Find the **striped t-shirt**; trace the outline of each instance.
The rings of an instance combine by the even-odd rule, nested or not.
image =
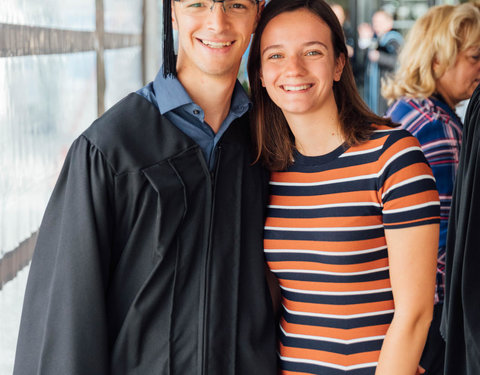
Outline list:
[[[282,374],[361,375],[374,374],[383,340],[393,317],[394,305],[389,276],[389,264],[384,230],[439,222],[439,202],[434,179],[417,140],[405,130],[379,127],[365,144],[348,148],[342,146],[328,154],[316,157],[306,157],[296,153],[294,165],[285,171],[272,173],[270,185],[271,193],[265,229],[264,247],[268,264],[279,280],[282,293],[283,314],[281,319],[279,351]]]

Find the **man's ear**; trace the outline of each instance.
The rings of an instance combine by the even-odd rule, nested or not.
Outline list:
[[[172,0],[171,9],[171,13],[172,25],[173,29],[178,31],[178,26],[176,20],[175,9],[174,5],[175,1],[173,0]]]
[[[262,12],[265,6],[265,0],[260,0],[258,4],[258,10],[256,16],[254,29],[257,25],[260,18]]]

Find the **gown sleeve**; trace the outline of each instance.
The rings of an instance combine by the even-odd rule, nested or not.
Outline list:
[[[14,375],[55,374],[107,374],[109,370],[109,355],[106,318],[106,289],[109,277],[109,265],[113,228],[113,200],[114,172],[99,150],[82,135],[75,141],[70,149],[42,221],[28,279],[15,360]]]

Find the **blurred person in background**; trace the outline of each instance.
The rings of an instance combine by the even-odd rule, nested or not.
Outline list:
[[[393,29],[394,22],[392,15],[384,10],[378,10],[373,14],[371,28],[369,31],[369,25],[364,23],[359,26],[359,48],[364,49],[365,57],[364,98],[367,104],[377,115],[384,115],[387,108],[387,102],[380,94],[381,80],[395,70],[398,54],[403,42],[403,37],[399,32]]]
[[[469,3],[458,5],[444,5],[431,8],[424,16],[418,19],[408,34],[406,42],[399,56],[399,67],[395,75],[384,82],[382,93],[391,105],[386,115],[412,133],[419,141],[434,174],[441,201],[441,221],[439,241],[437,275],[434,316],[426,345],[421,362],[428,374],[443,374],[444,342],[439,332],[444,295],[445,273],[445,252],[448,220],[451,204],[454,182],[458,166],[463,127],[460,119],[455,112],[455,106],[462,101],[469,98],[480,81],[480,13],[477,7]]]
[[[240,63],[265,2],[257,0],[164,0],[164,65],[153,82],[116,104],[75,140],[69,152],[42,221],[28,279],[14,370],[14,375],[221,375],[276,375],[275,327],[272,304],[265,277],[265,261],[263,251],[263,223],[267,194],[267,173],[258,165],[254,165],[249,132],[249,98],[237,79]],[[178,31],[178,55],[174,56],[172,27]]]
[[[390,119],[377,116],[368,109],[356,89],[341,26],[328,4],[322,0],[271,0],[265,7],[252,42],[248,70],[254,104],[253,115],[258,157],[272,172],[270,179],[270,197],[264,235],[265,254],[270,267],[280,283],[282,302],[279,341],[281,374],[315,374],[412,375],[416,372],[432,316],[438,243],[439,201],[433,176],[417,140],[405,130],[396,128]]]
[[[341,5],[337,3],[332,3],[330,6],[337,17],[343,30],[349,58],[352,59],[354,55],[354,40],[355,36],[353,31],[346,17],[345,9]]]
[[[467,110],[458,170],[453,195],[447,236],[445,300],[442,318],[441,331],[446,340],[445,375],[475,375],[480,373],[480,273],[478,269],[480,262],[480,125],[480,86],[478,86],[471,99]]]

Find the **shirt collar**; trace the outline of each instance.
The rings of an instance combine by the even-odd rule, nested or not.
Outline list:
[[[456,118],[460,120],[455,110],[450,107],[445,100],[440,94],[436,93],[430,97],[430,98],[434,104],[435,105],[442,108],[445,111],[452,117]]]
[[[190,104],[195,104],[179,80],[175,77],[169,76],[165,78],[163,75],[163,65],[153,82],[153,86],[159,110],[162,115],[168,112]],[[246,113],[251,108],[252,104],[247,94],[238,80],[237,80],[233,91],[230,112],[232,114],[239,117]]]

